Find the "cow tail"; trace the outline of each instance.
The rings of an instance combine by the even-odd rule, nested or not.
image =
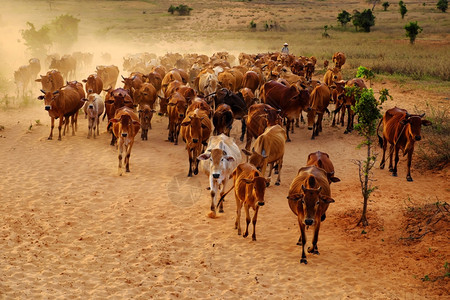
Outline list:
[[[106,108],[105,111],[102,117],[102,121],[104,121],[107,114],[106,112]]]
[[[224,201],[225,196],[232,190],[234,189],[234,183],[233,185],[226,193],[222,195],[217,204],[216,208],[218,208],[220,204]]]
[[[377,133],[379,144],[380,147],[383,148],[383,139],[379,134],[379,129],[381,124],[383,120],[384,119],[380,119],[379,123],[377,127]]]

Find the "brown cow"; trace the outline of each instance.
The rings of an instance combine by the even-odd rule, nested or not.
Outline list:
[[[218,106],[213,115],[214,135],[219,135],[223,133],[228,136],[230,136],[230,131],[231,131],[234,118],[234,116],[230,106],[226,104],[223,103]]]
[[[187,109],[186,116],[181,124],[180,134],[186,143],[186,150],[188,151],[189,161],[189,168],[188,177],[192,177],[192,172],[196,176],[198,173],[198,161],[197,157],[202,153],[202,145],[206,145],[208,139],[211,133],[212,124],[209,118],[210,112],[199,108],[191,108],[195,105],[202,105],[195,102]]]
[[[114,89],[119,75],[119,70],[117,66],[113,65],[98,65],[100,66],[96,66],[96,71],[97,75],[102,79],[103,85],[107,90]]]
[[[40,77],[42,78],[34,80],[37,82],[41,82],[42,88],[45,92],[53,92],[64,86],[64,81],[62,76],[60,72],[56,70],[51,70],[46,73],[46,75],[40,75]]]
[[[128,91],[133,100],[137,97],[136,96],[135,93],[140,89],[143,83],[143,74],[141,73],[133,73],[127,78],[126,78],[122,76],[122,83],[124,83],[124,87],[123,88]]]
[[[340,69],[344,65],[346,61],[346,57],[344,53],[340,52],[335,52],[333,55],[332,60],[335,64],[335,68],[336,67]]]
[[[116,111],[124,106],[126,106],[132,109],[135,107],[132,99],[127,90],[122,88],[118,88],[108,92],[105,97],[105,114],[103,117],[108,116],[108,130],[110,125],[109,121],[115,116]],[[116,137],[112,132],[112,137],[110,145],[115,145],[116,141]]]
[[[307,162],[306,166],[316,166],[316,167],[324,169],[327,173],[328,182],[331,184],[333,182],[338,182],[341,180],[340,179],[334,176],[334,167],[330,159],[328,154],[320,151],[319,151],[308,154]]]
[[[152,129],[151,124],[151,120],[155,111],[155,110],[150,107],[149,105],[145,104],[141,105],[139,105],[139,112],[138,110],[139,115],[139,119],[141,126],[141,139],[144,140],[148,140],[148,129]]]
[[[252,138],[256,138],[262,134],[266,128],[277,124],[282,126],[282,119],[279,114],[279,111],[267,104],[262,103],[260,104],[255,104],[251,106],[248,111],[248,115],[246,120],[247,130],[246,132],[247,136],[245,149],[249,151],[252,139]]]
[[[70,55],[64,55],[61,59],[57,59],[53,58],[50,64],[49,68],[51,69],[55,69],[61,72],[63,78],[67,81],[76,77],[76,66],[77,64],[75,58]]]
[[[48,139],[51,140],[53,135],[54,124],[54,120],[59,118],[59,124],[58,129],[59,131],[58,140],[61,140],[61,131],[64,121],[70,117],[72,117],[72,135],[75,135],[74,124],[74,120],[73,115],[78,114],[78,110],[84,105],[84,101],[81,100],[82,98],[76,88],[70,86],[66,86],[61,88],[54,92],[47,92],[40,90],[46,95],[37,97],[40,100],[44,100],[45,108],[48,112],[51,119],[51,130]]]
[[[223,88],[225,88],[234,92],[235,91],[237,86],[236,79],[235,75],[229,70],[227,70],[218,74],[218,79],[219,85]]]
[[[163,78],[158,72],[152,71],[154,72],[150,72],[148,75],[144,75],[144,80],[152,84],[155,88],[158,93],[161,88],[162,82],[162,78]]]
[[[180,131],[180,127],[183,120],[184,120],[188,104],[185,98],[178,91],[172,94],[169,100],[168,106],[169,128],[168,140],[176,145],[178,144],[178,138]]]
[[[329,69],[331,68],[329,68],[324,75],[323,82],[326,84],[330,87],[332,86],[335,81],[339,81],[342,80],[342,75],[340,69],[336,68]]]
[[[154,104],[157,98],[157,91],[153,84],[149,83],[142,83],[139,89],[135,91],[133,87],[131,91],[134,91],[134,104],[140,106],[145,105],[149,105],[152,110],[154,108]]]
[[[329,204],[335,202],[331,197],[331,193],[327,173],[324,169],[318,168],[314,165],[301,168],[291,184],[288,195],[288,203],[292,211],[297,217],[301,233],[297,245],[302,245],[302,254],[300,263],[308,264],[304,249],[306,242],[305,226],[314,226],[314,236],[312,242],[312,247],[308,248],[308,253],[319,254],[317,244],[321,222],[325,220],[327,211]]]
[[[326,84],[322,84],[315,87],[313,91],[311,92],[311,96],[310,109],[307,114],[308,122],[308,129],[313,131],[311,139],[314,139],[322,130],[322,123],[323,115],[327,110],[331,97],[331,92],[329,88]],[[315,118],[317,114],[317,122]]]
[[[36,58],[29,59],[29,64],[18,67],[20,68],[14,72],[14,80],[17,87],[17,96],[19,96],[21,91],[23,97],[27,91],[28,93],[30,85],[33,85],[34,81],[39,73],[41,69],[40,60]]]
[[[261,101],[270,105],[276,109],[281,109],[280,115],[287,119],[286,126],[287,141],[290,142],[289,132],[291,124],[293,130],[293,123],[300,115],[301,111],[309,111],[310,95],[308,89],[303,89],[299,90],[294,86],[287,87],[282,84],[275,81],[269,81],[262,86],[261,93]]]
[[[244,238],[248,236],[248,228],[251,220],[250,215],[250,206],[255,211],[252,221],[253,227],[252,241],[256,241],[256,225],[259,207],[265,205],[265,198],[264,200],[266,185],[268,181],[263,176],[254,166],[248,163],[240,163],[232,173],[234,184],[234,188],[236,204],[237,204],[235,227],[238,231],[239,236],[241,232],[240,218],[243,205],[246,213],[246,230],[243,236]]]
[[[132,147],[134,143],[134,138],[138,132],[140,127],[139,118],[133,110],[127,107],[122,107],[115,112],[115,116],[108,123],[112,125],[112,131],[114,135],[118,141],[118,157],[119,161],[118,170],[118,174],[121,176],[123,172],[122,167],[122,159],[124,164],[126,168],[126,172],[130,172],[129,163],[131,152]],[[123,160],[123,152],[125,152],[125,156]]]
[[[383,169],[385,165],[385,154],[388,141],[390,145],[389,158],[389,170],[393,176],[397,176],[397,166],[399,159],[399,150],[401,149],[404,155],[407,155],[407,181],[413,181],[410,172],[412,158],[415,142],[421,140],[421,125],[428,126],[433,124],[429,121],[421,118],[423,118],[425,114],[417,115],[410,114],[404,109],[395,107],[386,111],[386,112],[383,118],[378,125],[377,132],[380,145],[383,149],[383,156],[380,164],[380,168]],[[382,139],[378,133],[381,122],[383,125],[383,137]],[[393,168],[392,164],[392,155],[395,151],[395,164]]]
[[[103,82],[100,77],[96,74],[90,74],[87,79],[83,79],[82,82],[85,83],[85,88],[87,96],[88,95],[92,93],[100,94],[103,90]]]
[[[270,183],[272,170],[276,163],[276,170],[278,173],[278,177],[274,185],[280,185],[280,176],[282,167],[285,148],[286,136],[285,130],[279,125],[273,125],[275,126],[268,127],[256,140],[251,152],[245,149],[241,150],[249,157],[249,162],[262,171],[261,172],[262,176],[265,176],[266,167],[270,163],[268,186]]]
[[[248,88],[254,93],[258,88],[260,84],[260,82],[258,74],[254,71],[247,71],[244,75],[242,85],[243,88]]]

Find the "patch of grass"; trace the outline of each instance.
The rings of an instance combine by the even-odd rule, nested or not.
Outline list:
[[[425,139],[419,143],[416,151],[418,158],[416,165],[430,169],[443,169],[449,164],[450,158],[450,127],[449,108],[446,106],[442,108],[434,107],[427,103],[427,106],[431,114],[425,117],[432,122],[432,126],[422,126],[422,131],[425,136]]]

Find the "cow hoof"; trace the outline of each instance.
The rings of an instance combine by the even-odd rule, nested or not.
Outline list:
[[[266,187],[269,187],[270,186],[270,182],[266,182]]]
[[[408,182],[412,182],[413,180],[411,176],[407,176],[406,178]]]
[[[321,221],[324,221],[326,218],[326,214],[324,213],[321,217]]]
[[[52,137],[48,137],[48,140],[52,140]]]
[[[306,258],[302,258],[300,261],[300,263],[304,263],[306,266],[307,262]]]
[[[393,168],[389,168],[389,172],[393,172],[394,171]]]
[[[256,237],[253,237],[252,235],[252,241],[256,241]]]
[[[219,213],[224,213],[224,212],[223,208],[220,208],[219,211]]]
[[[129,173],[131,171],[128,169],[126,169],[126,172]]]
[[[392,176],[397,177],[397,175],[398,177],[397,172],[393,172],[392,175]]]
[[[301,241],[298,241],[296,245],[301,246],[301,244],[302,246]]]
[[[383,164],[384,165],[380,165],[380,169],[384,169],[385,165]]]
[[[240,137],[240,141],[243,142],[244,138],[245,137]]]
[[[348,134],[349,132],[350,131],[346,130],[345,129],[344,134]]]
[[[208,217],[214,219],[216,218],[216,214],[215,211],[211,211],[208,213]]]
[[[278,181],[274,183],[276,184],[275,185],[279,186],[280,184],[280,182]]]
[[[287,139],[286,142],[291,142],[291,139]]]
[[[194,170],[193,174],[194,172],[194,175],[196,175],[198,174],[198,170]]]
[[[243,237],[246,238],[248,235],[248,233],[244,233]]]

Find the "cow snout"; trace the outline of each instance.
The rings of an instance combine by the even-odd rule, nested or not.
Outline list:
[[[335,76],[334,74],[333,79],[336,80],[337,78],[336,74]]]
[[[181,118],[184,118],[184,114],[179,114],[180,119]]]
[[[93,93],[93,90],[92,89],[88,89],[88,93]]]
[[[198,143],[198,139],[193,139],[193,141],[192,139],[193,143]]]
[[[127,137],[127,133],[122,133],[122,137]]]
[[[159,116],[163,116],[163,113],[159,112],[158,114]]]
[[[214,179],[218,179],[220,176],[220,174],[216,173],[214,174],[212,174],[212,175]]]
[[[94,107],[92,104],[88,106],[89,109],[93,109]]]
[[[313,128],[314,127],[308,126],[308,130],[312,130]]]
[[[305,219],[304,223],[305,221],[305,225],[310,226],[313,224],[313,220],[311,219]]]
[[[47,111],[51,109],[51,106],[50,105],[46,105],[45,108],[46,112]]]
[[[421,140],[421,136],[420,135],[416,135],[415,138],[416,141],[420,141]]]
[[[348,104],[345,105],[346,108],[350,108],[352,106]]]
[[[258,202],[258,206],[264,206],[265,203],[263,202]]]

